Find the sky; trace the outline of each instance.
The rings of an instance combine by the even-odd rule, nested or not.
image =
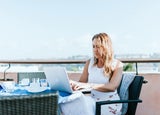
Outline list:
[[[37,59],[60,58],[64,58],[71,57],[77,55],[85,55],[92,56],[92,45],[91,40],[93,36],[98,33],[103,32],[109,34],[112,40],[115,54],[137,54],[141,53],[145,54],[160,53],[160,6],[160,0],[92,0],[0,0],[0,59]]]

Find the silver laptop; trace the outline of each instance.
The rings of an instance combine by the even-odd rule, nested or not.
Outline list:
[[[45,70],[44,71],[46,76],[47,82],[48,82],[51,89],[56,90],[63,91],[68,93],[72,93],[74,92],[71,87],[69,82],[69,78],[67,73],[64,67],[47,67],[43,69]],[[89,93],[91,92],[91,88],[87,88],[83,87],[85,88],[78,90],[84,93]]]
[[[71,87],[70,86],[68,75],[66,72],[65,68],[61,67],[48,67],[44,68],[44,71],[46,76],[47,82],[48,82],[51,89],[56,90],[63,91],[69,93],[73,93],[73,91]]]

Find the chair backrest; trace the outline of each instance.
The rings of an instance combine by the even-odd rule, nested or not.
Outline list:
[[[135,99],[139,99],[140,94],[143,82],[144,78],[143,76],[135,76],[134,80],[132,82],[129,87],[129,99],[134,100]],[[127,114],[130,115],[135,115],[136,110],[137,106],[137,103],[129,103],[128,105],[128,109]]]
[[[48,93],[44,94],[35,94],[29,95],[11,96],[6,96],[0,97],[0,114],[13,115],[57,115],[58,113],[58,94],[56,93]]]
[[[129,87],[129,95],[128,100],[134,100],[139,99],[140,94],[144,78],[145,77],[141,76],[136,75],[133,80]],[[137,106],[137,103],[128,103],[128,107],[127,112],[126,114],[129,115],[135,115],[136,110]],[[120,91],[121,83],[120,86],[119,85],[117,92],[118,90],[118,94]]]

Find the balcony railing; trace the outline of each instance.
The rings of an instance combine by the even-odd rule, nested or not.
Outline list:
[[[10,64],[83,64],[87,61],[85,60],[49,60],[39,59],[36,59],[32,60],[0,60],[0,63],[9,64],[9,68],[10,66]],[[138,71],[138,63],[156,63],[160,62],[160,59],[143,58],[142,58],[134,58],[130,59],[118,59],[120,60],[124,63],[135,63],[136,72],[137,76],[139,72]]]

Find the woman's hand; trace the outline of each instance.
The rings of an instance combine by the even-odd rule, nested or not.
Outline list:
[[[70,83],[72,90],[74,90],[75,91],[80,89],[79,82],[78,82],[71,80],[70,79]]]
[[[92,84],[86,83],[78,82],[71,80],[70,79],[70,84],[72,88],[74,91],[83,89],[92,88],[94,86]]]

